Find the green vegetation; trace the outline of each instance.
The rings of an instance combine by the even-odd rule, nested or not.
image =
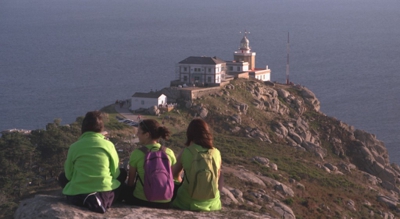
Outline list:
[[[15,209],[19,200],[28,196],[32,193],[48,189],[48,184],[54,184],[54,178],[63,170],[63,163],[65,159],[69,145],[75,141],[80,136],[80,126],[78,122],[65,126],[60,126],[60,120],[56,119],[54,122],[47,125],[45,130],[34,130],[28,135],[15,132],[3,134],[0,139],[0,164],[2,167],[0,170],[0,200],[2,213],[13,212],[9,209]]]
[[[74,123],[66,125],[60,125],[61,119],[55,119],[53,123],[48,123],[45,129],[32,130],[30,134],[26,134],[15,132],[1,134],[0,143],[0,164],[2,167],[0,170],[0,218],[5,217],[11,217],[20,200],[28,197],[36,193],[46,193],[55,190],[59,190],[56,179],[59,173],[63,171],[63,167],[67,154],[69,146],[78,139],[81,133],[81,124],[83,117],[78,117]],[[133,128],[117,121],[115,118],[116,112],[105,115],[105,125],[106,129],[109,133],[109,138],[117,147],[128,153],[120,154],[121,159],[128,157],[133,145],[127,140],[132,139]],[[108,110],[112,109],[109,106]]]

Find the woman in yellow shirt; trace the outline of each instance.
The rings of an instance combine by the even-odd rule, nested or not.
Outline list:
[[[124,200],[129,204],[157,208],[168,208],[172,197],[168,199],[154,200],[148,200],[146,196],[144,187],[145,181],[145,157],[146,155],[144,151],[155,151],[164,150],[169,160],[169,168],[176,163],[176,159],[174,153],[171,149],[162,147],[158,140],[161,138],[168,140],[170,133],[166,127],[160,125],[156,120],[151,119],[147,119],[140,122],[138,126],[137,135],[139,140],[139,144],[145,146],[139,149],[135,149],[131,154],[129,163],[128,186],[127,196]],[[172,191],[173,189],[173,184],[172,171],[170,175],[172,182]]]
[[[220,210],[221,208],[220,193],[218,189],[218,185],[222,160],[220,152],[213,144],[213,137],[206,122],[201,119],[193,119],[189,125],[186,133],[187,139],[185,144],[187,147],[177,156],[177,162],[173,167],[173,172],[175,180],[180,181],[184,180],[177,192],[176,198],[172,201],[172,207],[180,208],[184,210],[201,211],[207,211]],[[181,178],[183,170],[185,177]]]

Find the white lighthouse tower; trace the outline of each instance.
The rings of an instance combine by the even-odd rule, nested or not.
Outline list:
[[[246,35],[248,33],[246,33],[240,42],[240,46],[239,49],[234,52],[234,60],[237,62],[248,62],[249,64],[249,70],[254,70],[255,68],[255,59],[256,53],[251,51],[250,44],[249,46],[249,41]]]

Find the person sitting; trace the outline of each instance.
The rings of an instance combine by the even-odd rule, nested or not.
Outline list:
[[[138,125],[137,136],[139,140],[139,144],[145,146],[133,151],[130,157],[129,164],[129,171],[127,184],[128,188],[126,192],[125,202],[129,204],[164,209],[168,208],[173,195],[174,185],[173,176],[171,166],[175,164],[176,160],[174,152],[157,142],[160,138],[168,140],[170,133],[166,127],[162,126],[154,119],[147,119],[142,121]],[[153,172],[152,168],[158,170]]]
[[[179,208],[184,210],[201,211],[212,211],[221,209],[220,193],[218,188],[219,186],[220,172],[222,161],[220,152],[213,144],[213,137],[208,125],[203,119],[195,119],[190,122],[186,134],[187,139],[185,145],[187,146],[177,157],[177,162],[173,167],[173,173],[175,180],[180,182],[183,180],[180,187],[177,190],[176,196],[172,202],[172,207]]]
[[[103,134],[104,126],[101,113],[100,111],[91,111],[86,114],[83,120],[81,130],[82,134],[78,140],[70,146],[64,166],[64,172],[59,175],[58,180],[59,184],[63,188],[62,192],[66,197],[68,202],[75,205],[88,208],[93,211],[101,213],[105,213],[107,210],[118,198],[122,189],[121,185],[125,180],[127,176],[126,171],[119,169],[119,158],[117,152],[113,143],[105,139]]]

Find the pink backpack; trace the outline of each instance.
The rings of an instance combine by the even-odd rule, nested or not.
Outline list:
[[[166,153],[166,146],[161,146],[160,150],[156,151],[152,151],[145,147],[141,147],[140,150],[145,154],[144,167],[144,182],[138,177],[140,181],[143,186],[145,195],[148,201],[169,200],[173,197],[174,183],[172,171],[169,159]]]

